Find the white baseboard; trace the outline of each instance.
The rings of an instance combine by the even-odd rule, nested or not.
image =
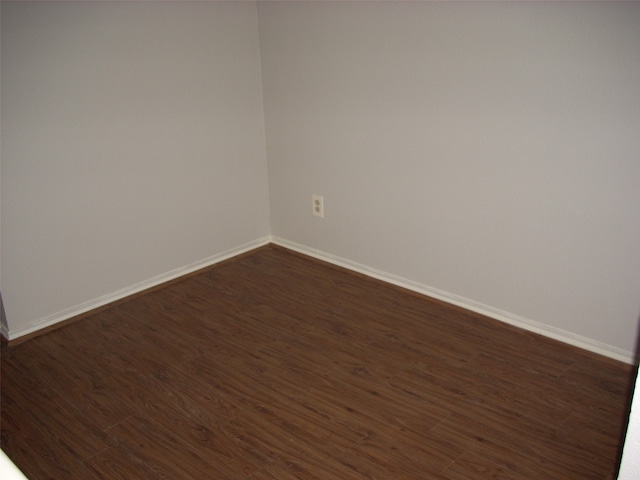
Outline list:
[[[126,297],[175,279],[262,246],[270,244],[270,237],[265,237],[244,244],[173,270],[91,300],[40,319],[23,328],[16,330],[2,331],[3,335],[10,341],[56,324]]]
[[[340,257],[278,237],[264,237],[151,278],[40,319],[16,331],[8,330],[5,325],[0,325],[0,333],[10,341],[56,324],[118,300],[164,283],[270,243],[340,266],[383,281],[466,309],[526,330],[546,336],[580,348],[630,364],[634,364],[636,360],[634,353],[529,319],[447,292],[410,280]]]
[[[466,309],[506,323],[604,356],[630,364],[635,364],[635,355],[631,352],[591,339],[517,315],[444,291],[354,262],[350,260],[340,257],[278,237],[271,237],[272,243],[306,255],[310,256],[389,283]]]

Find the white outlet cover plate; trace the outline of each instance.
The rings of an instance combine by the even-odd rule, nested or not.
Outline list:
[[[324,217],[323,201],[323,197],[319,195],[312,195],[312,211],[313,215],[322,218]]]

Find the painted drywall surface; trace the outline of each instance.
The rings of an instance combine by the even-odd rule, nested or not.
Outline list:
[[[2,293],[10,330],[16,332],[40,319],[269,234],[268,196],[256,4],[239,2],[14,2],[2,4]]]
[[[4,307],[2,299],[2,268],[1,266],[2,262],[2,258],[0,254],[0,333],[6,338],[8,335],[8,325],[6,321],[6,317],[4,311]],[[0,147],[2,144],[2,132],[1,123],[2,119],[0,114]],[[0,154],[0,187],[2,184],[1,180],[2,162],[2,158]],[[2,249],[1,246],[2,238],[1,229],[2,223],[0,218],[0,253]],[[1,187],[0,190],[0,214],[2,211],[2,198]],[[1,56],[1,28],[0,30],[0,58]],[[0,97],[0,112],[2,111],[2,107],[1,94]],[[2,91],[1,80],[1,74],[0,77],[0,92]],[[1,7],[0,9],[0,26],[1,24]]]
[[[640,3],[319,2],[259,2],[258,6],[273,235],[612,346],[633,355],[640,308],[640,92]],[[311,194],[324,194],[325,219],[311,216]]]
[[[631,409],[622,456],[618,479],[621,480],[637,480],[640,476],[640,393],[638,390],[638,378],[636,378],[636,386],[632,402]]]

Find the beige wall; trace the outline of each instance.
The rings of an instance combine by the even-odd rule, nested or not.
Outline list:
[[[258,2],[273,235],[314,251],[403,279],[505,318],[621,358],[632,359],[640,306],[640,27],[640,3],[478,2]],[[325,196],[324,220],[311,216],[310,198],[313,193]]]
[[[2,294],[12,337],[141,287],[273,238],[371,270],[552,335],[619,358],[633,359],[639,313],[640,269],[640,109],[640,3],[473,2],[143,2],[10,2],[2,4],[2,221],[0,234]],[[311,216],[312,193],[325,195],[325,219]]]
[[[11,336],[16,336],[113,297],[174,271],[269,236],[268,199],[256,3],[162,2],[8,2],[2,4],[2,290]]]

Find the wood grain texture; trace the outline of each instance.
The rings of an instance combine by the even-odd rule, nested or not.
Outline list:
[[[481,479],[615,479],[635,370],[631,367],[275,246],[267,246],[106,308],[23,343],[2,346],[2,447],[30,479],[228,479],[232,480]]]

